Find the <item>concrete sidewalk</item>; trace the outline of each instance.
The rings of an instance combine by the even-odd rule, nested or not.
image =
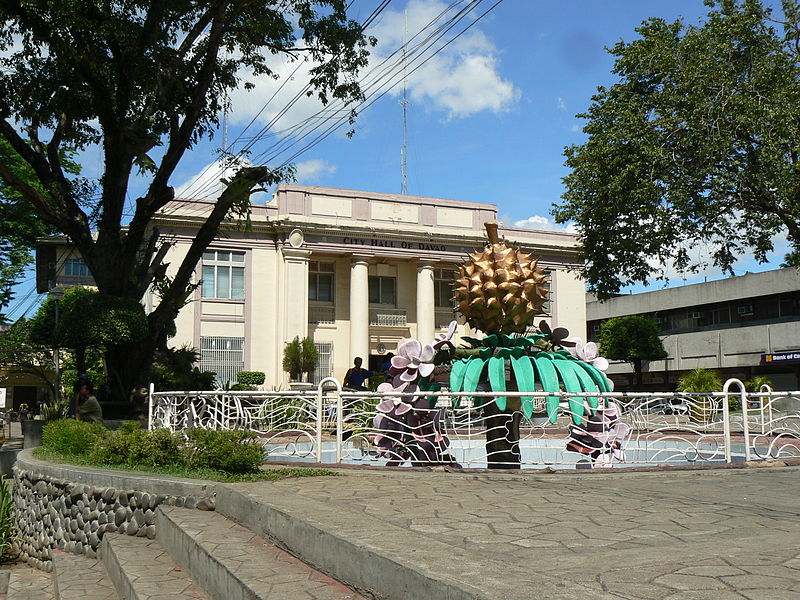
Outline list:
[[[800,599],[800,469],[794,467],[645,473],[473,474],[346,470],[339,478],[324,477],[224,486],[217,508],[260,534],[272,538],[303,559],[348,584],[374,592],[383,590],[379,597],[414,600],[426,598],[516,600],[542,598],[720,599],[779,600]]]

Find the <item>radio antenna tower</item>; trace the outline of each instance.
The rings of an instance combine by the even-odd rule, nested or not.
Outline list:
[[[403,111],[403,144],[401,152],[401,192],[404,196],[408,194],[407,179],[407,107],[409,103],[407,97],[407,76],[406,53],[406,41],[408,33],[407,28],[407,9],[404,13],[405,21],[405,26],[403,44],[403,69],[404,73],[403,86],[403,97],[401,104]]]

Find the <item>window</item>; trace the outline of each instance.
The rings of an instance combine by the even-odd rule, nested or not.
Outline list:
[[[216,250],[204,251],[202,269],[202,298],[244,299],[244,268],[245,254],[241,252],[236,252]]]
[[[392,277],[369,276],[369,303],[375,304],[396,306],[396,278]]]
[[[89,277],[91,275],[87,265],[83,258],[70,258],[65,261],[64,274],[67,276]]]
[[[333,303],[334,298],[334,264],[330,263],[311,261],[309,264],[309,288],[308,297],[309,301]]]
[[[453,309],[453,286],[456,276],[456,271],[448,269],[434,269],[434,289],[435,307]]]
[[[238,373],[244,369],[244,337],[237,337],[201,336],[200,341],[200,370],[214,372],[217,385],[222,386],[228,383],[233,384],[237,382]]]
[[[332,375],[333,363],[333,343],[315,343],[315,346],[318,352],[319,358],[316,369],[312,375],[312,383],[317,384],[323,379]]]

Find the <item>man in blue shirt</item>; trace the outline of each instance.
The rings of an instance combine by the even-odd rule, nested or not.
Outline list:
[[[356,357],[354,360],[354,366],[348,370],[344,378],[343,387],[355,390],[364,391],[368,389],[364,386],[364,381],[372,376],[372,372],[361,367],[363,361],[361,357]]]

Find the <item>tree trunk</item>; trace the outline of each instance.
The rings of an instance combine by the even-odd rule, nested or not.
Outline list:
[[[75,353],[76,369],[78,375],[86,373],[86,347],[74,348]]]
[[[636,391],[641,391],[643,384],[642,361],[641,359],[635,359],[632,361],[635,373]]]
[[[493,398],[483,409],[485,421],[486,450],[487,454],[487,466],[491,469],[521,469],[520,433],[519,429],[522,417],[519,398],[508,398],[506,409],[500,410]],[[486,383],[478,386],[478,391],[491,391],[490,384]],[[509,382],[508,391],[516,391],[517,387],[514,382]]]

